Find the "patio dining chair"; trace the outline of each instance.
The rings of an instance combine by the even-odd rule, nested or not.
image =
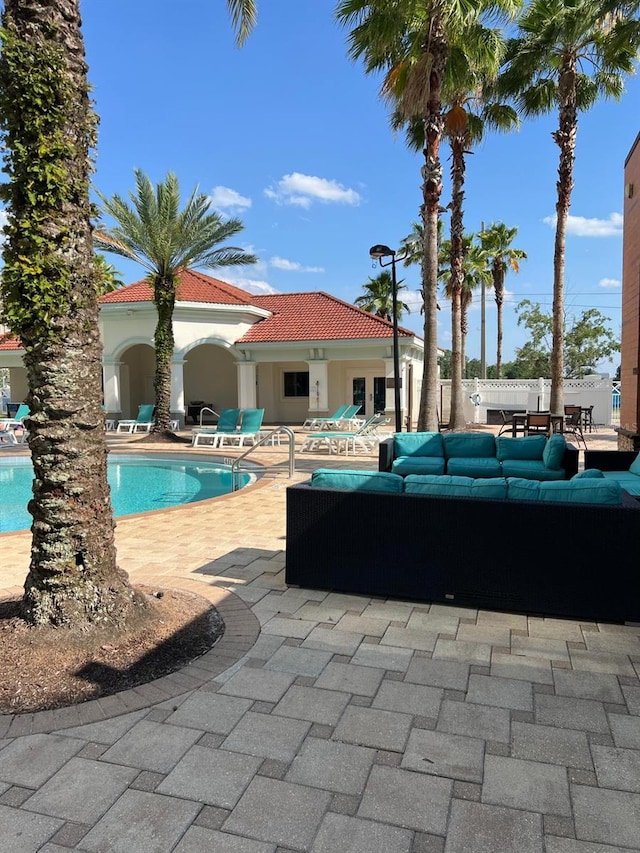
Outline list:
[[[526,416],[525,431],[526,436],[530,435],[543,434],[547,436],[547,437],[551,435],[552,429],[551,417],[550,413],[528,412]]]
[[[564,405],[564,412],[565,416],[564,421],[564,435],[574,435],[579,447],[581,441],[585,449],[587,446],[582,427],[582,423],[583,411],[581,406],[577,405]]]

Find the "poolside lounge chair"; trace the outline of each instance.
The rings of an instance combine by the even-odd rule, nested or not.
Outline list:
[[[28,404],[22,403],[17,409],[13,418],[7,418],[0,420],[0,442],[8,444],[13,444],[26,443],[28,433],[24,424],[24,419],[28,416],[30,412]],[[20,435],[16,435],[16,430],[20,430]]]
[[[344,416],[345,411],[351,407],[347,404],[338,407],[332,416],[313,417],[307,418],[304,422],[302,426],[303,429],[312,429],[310,430],[320,429],[328,425],[334,425],[336,420]]]
[[[256,443],[261,429],[264,415],[264,408],[258,409],[242,409],[240,426],[237,430],[226,433],[218,429],[214,446],[222,447],[227,442],[232,445],[236,444],[240,447],[244,446],[245,441],[253,445]]]
[[[198,427],[193,430],[192,439],[192,446],[201,446],[208,445],[213,447],[217,446],[219,437],[223,434],[226,435],[237,433],[241,412],[239,408],[233,409],[224,409],[220,412],[218,422],[215,427]]]
[[[379,430],[381,426],[389,422],[389,418],[381,412],[367,419],[355,432],[338,431],[330,432],[316,432],[308,435],[300,447],[300,451],[316,452],[323,448],[327,448],[330,454],[338,454],[344,449],[345,455],[349,455],[350,450],[354,455],[359,452],[372,453],[384,436]]]
[[[154,414],[155,404],[140,404],[136,419],[124,419],[118,421],[116,431],[134,433],[140,431],[149,432],[154,424],[153,412]]]

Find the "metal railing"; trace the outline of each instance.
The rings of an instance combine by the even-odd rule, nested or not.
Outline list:
[[[268,443],[273,441],[274,436],[284,434],[288,437],[289,441],[288,462],[289,478],[292,478],[295,472],[295,434],[289,427],[283,426],[278,426],[263,435],[241,455],[233,459],[231,463],[231,487],[234,493],[238,488],[238,470],[241,462],[245,460],[257,447],[266,445]],[[264,467],[273,468],[280,468],[284,465],[275,464]]]
[[[200,410],[199,421],[199,425],[201,429],[203,426],[203,413],[208,412],[215,416],[215,417],[219,418],[221,416],[216,411],[209,407],[204,407]]]

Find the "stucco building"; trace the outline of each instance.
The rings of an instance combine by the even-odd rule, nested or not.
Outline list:
[[[171,415],[182,423],[196,419],[203,404],[217,411],[226,407],[265,408],[265,423],[302,423],[308,416],[330,413],[343,403],[360,403],[364,416],[379,411],[394,412],[393,329],[392,324],[324,292],[310,292],[255,295],[198,271],[186,270],[179,279],[173,322],[175,345],[172,363]],[[104,404],[110,419],[134,417],[140,404],[154,402],[154,359],[153,338],[157,317],[150,286],[143,280],[112,292],[101,298],[100,325],[103,343]],[[400,326],[399,339],[402,417],[416,421],[423,368],[423,340],[412,332]],[[19,342],[8,336],[0,342],[0,367],[9,367],[12,401],[22,400],[28,391]]]

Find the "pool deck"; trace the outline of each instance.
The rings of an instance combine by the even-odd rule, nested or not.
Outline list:
[[[207,655],[172,676],[107,699],[53,712],[0,717],[0,849],[2,853],[88,851],[115,853],[293,853],[621,853],[640,849],[640,628],[342,595],[288,587],[284,584],[286,472],[278,471],[235,495],[117,521],[118,562],[136,582],[186,588],[211,598],[225,618],[226,635]],[[0,595],[19,591],[28,567],[30,534],[0,534]],[[376,468],[376,456],[351,458],[297,453],[295,483],[320,466]],[[616,449],[616,433],[609,429],[586,437],[589,447]],[[258,449],[255,460],[286,462],[286,447]],[[129,451],[138,442],[127,438],[116,443]],[[210,455],[232,457],[238,452],[227,448]]]

